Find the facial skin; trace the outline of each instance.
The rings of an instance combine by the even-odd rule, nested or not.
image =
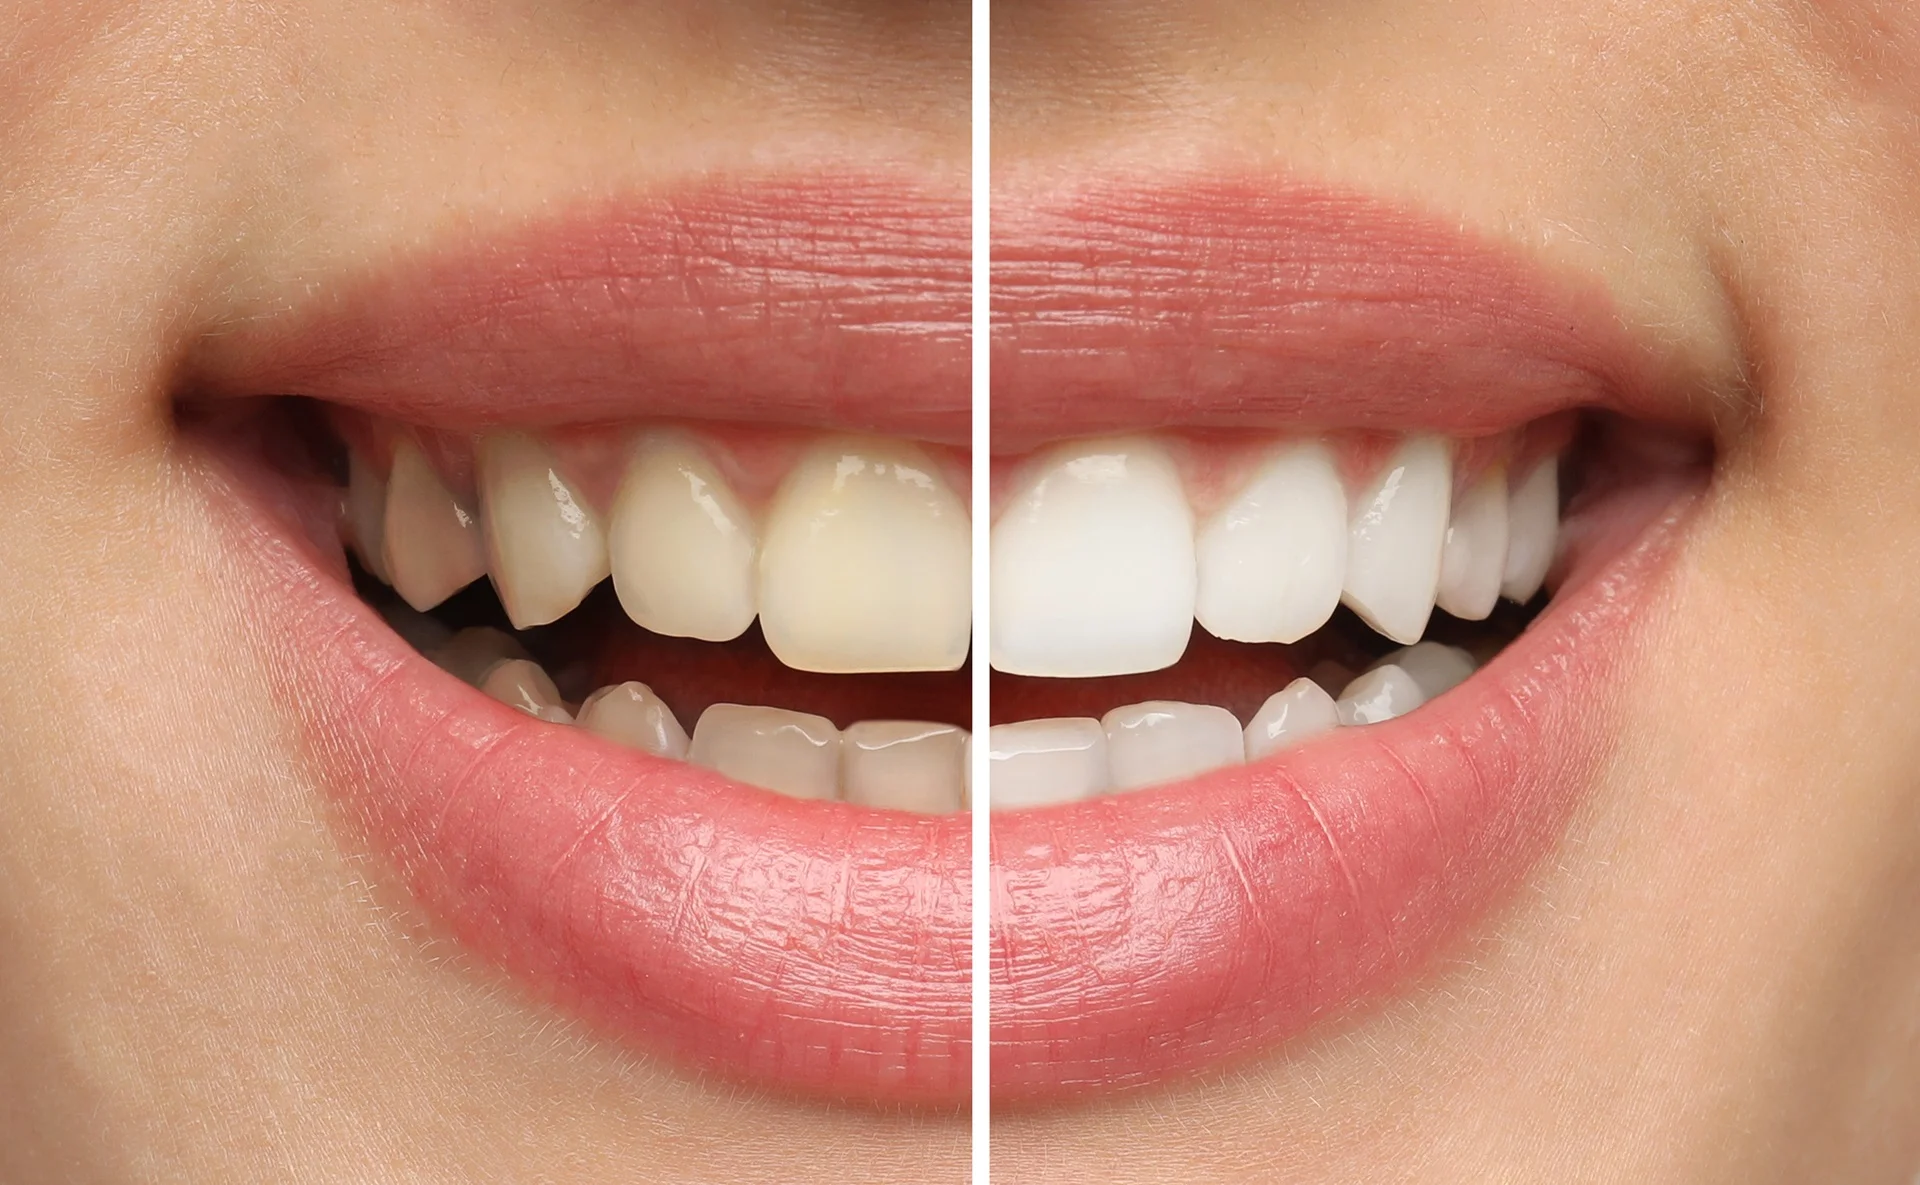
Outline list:
[[[5,659],[0,661],[0,923],[0,1176],[11,1181],[504,1180],[793,1181],[825,1163],[839,1181],[959,1180],[967,1157],[964,1119],[830,1108],[699,1081],[595,1035],[441,938],[335,817],[261,640],[273,627],[233,593],[235,555],[170,421],[171,369],[196,337],[295,305],[316,289],[452,235],[737,167],[878,170],[964,195],[968,164],[966,13],[950,4],[202,4],[172,4],[12,5],[0,59],[0,417]]]
[[[1920,312],[1920,16],[1899,4],[1647,3],[1291,4],[1131,2],[1002,5],[994,27],[995,208],[1104,178],[1218,173],[1303,178],[1413,203],[1606,284],[1636,333],[1683,346],[1728,395],[1716,413],[1717,470],[1619,685],[1619,729],[1568,833],[1519,894],[1396,995],[1225,1074],[1071,1109],[995,1115],[995,1169],[1005,1181],[1910,1181],[1920,1157],[1920,941],[1911,910],[1920,890],[1920,738],[1909,707],[1920,688],[1920,611],[1906,591],[1920,570],[1920,484],[1913,481]]]

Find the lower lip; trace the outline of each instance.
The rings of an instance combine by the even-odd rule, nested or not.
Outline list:
[[[1039,1101],[1141,1086],[1264,1050],[1394,987],[1507,892],[1559,835],[1610,738],[1607,690],[1671,554],[1688,499],[1681,499],[1601,571],[1569,585],[1533,626],[1470,681],[1403,721],[1338,732],[1297,750],[1166,788],[993,818],[992,1081],[995,1102]]]

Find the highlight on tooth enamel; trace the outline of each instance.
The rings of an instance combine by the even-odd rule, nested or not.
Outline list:
[[[1499,598],[1508,556],[1508,501],[1506,468],[1495,464],[1456,500],[1446,533],[1437,596],[1438,607],[1465,620],[1484,620],[1492,611]]]
[[[1093,677],[1153,671],[1173,665],[1185,651],[1193,624],[1197,581],[1192,514],[1179,475],[1163,447],[1146,439],[1081,442],[1057,450],[1045,458],[1035,477],[1008,502],[991,533],[992,667],[1010,674],[1055,677]]]
[[[689,736],[667,705],[644,683],[630,681],[597,689],[583,701],[577,719],[581,727],[607,739],[662,757],[685,760],[689,749]]]
[[[1303,677],[1295,680],[1284,689],[1268,698],[1244,730],[1243,739],[1245,760],[1251,762],[1333,730],[1340,725],[1339,713],[1333,696],[1313,679]]]
[[[1107,740],[1101,722],[1087,717],[1034,720],[992,726],[988,731],[989,759],[988,803],[992,810],[1029,808],[1081,800],[1105,792],[1109,787]]]
[[[491,578],[512,624],[521,629],[553,622],[572,610],[609,571],[606,540],[594,513],[560,471],[549,449],[523,433],[505,432],[483,436],[476,447],[476,467]]]
[[[1558,459],[1550,457],[1539,464],[1513,490],[1510,505],[1509,541],[1501,591],[1503,596],[1520,603],[1526,603],[1538,592],[1554,560],[1559,528]]]
[[[850,726],[842,733],[840,786],[843,800],[859,805],[923,813],[943,813],[961,810],[965,796],[965,760],[968,732],[951,725],[903,721],[861,721]]]
[[[624,610],[634,622],[658,634],[723,642],[741,635],[751,624],[757,612],[755,590],[758,531],[731,486],[697,443],[677,434],[653,434],[642,439],[633,452],[609,517],[608,548],[614,588]]]
[[[492,666],[480,682],[480,690],[495,699],[538,719],[553,723],[569,723],[573,720],[552,680],[538,664],[524,659],[506,659]]]
[[[1423,705],[1425,699],[1413,677],[1397,665],[1384,665],[1362,674],[1345,687],[1336,704],[1342,725],[1362,725],[1380,723],[1402,716]]]
[[[387,488],[382,535],[382,550],[391,586],[413,609],[429,610],[486,573],[486,552],[476,512],[453,496],[417,446],[405,439],[397,442]]]
[[[356,448],[348,451],[349,480],[345,504],[345,523],[349,543],[368,572],[385,583],[389,580],[385,561],[384,528],[387,496],[385,478]]]
[[[1121,791],[1170,782],[1245,761],[1244,740],[1240,723],[1223,707],[1164,701],[1154,701],[1114,708],[1101,720],[1107,743],[1109,789]]]
[[[1406,439],[1355,505],[1350,530],[1344,601],[1377,632],[1407,645],[1420,640],[1435,604],[1452,490],[1451,444],[1434,436],[1417,436]]]
[[[723,703],[710,706],[699,718],[689,745],[687,760],[739,781],[791,797],[819,799],[835,799],[838,787],[841,737],[834,725],[823,717],[776,708]]]
[[[826,443],[809,450],[789,472],[767,513],[762,535],[758,595],[761,624],[768,646],[785,665],[801,670],[842,673],[955,670],[966,660],[971,624],[970,529],[967,509],[923,451],[902,443],[864,440]]]
[[[1476,670],[1472,655],[1459,648],[1430,641],[1424,641],[1390,653],[1374,664],[1375,668],[1388,665],[1398,666],[1412,678],[1426,701],[1431,701],[1466,680]]]
[[[1201,529],[1196,544],[1198,581],[1195,617],[1215,638],[1248,642],[1294,642],[1324,625],[1339,604],[1347,563],[1348,519],[1345,490],[1331,451],[1321,442],[1308,442],[1285,447],[1264,464],[1251,482]]]

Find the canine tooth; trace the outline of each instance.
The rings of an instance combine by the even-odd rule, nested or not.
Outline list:
[[[925,813],[945,813],[960,810],[965,796],[963,762],[968,739],[966,731],[950,725],[901,721],[860,721],[842,733],[840,795],[849,802],[868,806]]]
[[[569,723],[573,720],[552,680],[538,664],[525,659],[507,659],[494,665],[481,681],[480,690],[491,697],[538,719],[553,723]]]
[[[1556,458],[1547,458],[1513,489],[1510,504],[1510,535],[1501,591],[1509,599],[1522,603],[1531,599],[1541,586],[1554,558],[1559,524],[1559,503]]]
[[[989,805],[994,810],[1044,806],[1089,798],[1105,791],[1109,784],[1107,740],[1100,722],[1090,718],[1037,719],[989,728]]]
[[[1195,614],[1201,625],[1218,638],[1250,642],[1294,642],[1323,625],[1339,604],[1346,564],[1348,527],[1345,490],[1330,451],[1322,444],[1311,442],[1293,446],[1272,457],[1238,497],[1203,526],[1196,543],[1198,581]]]
[[[384,521],[387,497],[386,478],[355,449],[349,449],[349,480],[345,504],[345,514],[350,543],[366,570],[384,583],[388,581],[384,543]]]
[[[403,439],[397,445],[387,485],[382,548],[392,587],[414,609],[426,611],[486,573],[486,554],[476,514],[452,495],[416,445]]]
[[[1325,689],[1311,679],[1302,677],[1268,698],[1244,731],[1243,740],[1246,761],[1251,762],[1338,727],[1340,721],[1335,699]]]
[[[1463,682],[1472,675],[1476,667],[1472,656],[1465,650],[1435,642],[1424,641],[1385,655],[1373,668],[1391,665],[1398,666],[1411,677],[1421,693],[1423,701],[1431,701]]]
[[[1364,725],[1388,721],[1412,711],[1424,704],[1424,697],[1413,677],[1400,667],[1390,664],[1375,668],[1359,676],[1344,689],[1336,704],[1341,724],[1346,725]]]
[[[1152,701],[1112,709],[1101,720],[1107,740],[1110,789],[1120,791],[1172,782],[1245,760],[1244,741],[1239,721],[1223,707],[1165,701]]]
[[[589,695],[580,708],[576,723],[593,733],[658,756],[681,759],[688,755],[689,736],[666,704],[644,683],[630,681],[600,688]]]
[[[837,792],[841,741],[840,733],[831,722],[822,717],[770,707],[714,703],[698,719],[687,753],[688,762],[715,770],[731,778],[793,798],[833,799]]]
[[[1058,677],[1094,677],[1150,671],[1173,665],[1184,653],[1192,628],[1197,580],[1191,512],[1174,465],[1160,445],[1142,439],[1075,444],[1052,455],[1038,478],[1015,496],[991,531],[992,667],[1011,674]]]
[[[477,688],[494,666],[508,659],[529,659],[530,655],[516,639],[502,631],[488,627],[470,627],[457,632],[445,643],[428,654],[439,667]]]
[[[664,435],[645,438],[634,451],[612,509],[607,535],[614,588],[630,619],[655,633],[713,641],[727,641],[745,632],[756,614],[754,586],[758,538],[754,523],[729,484],[697,444],[677,436]]]
[[[1405,645],[1419,640],[1434,607],[1451,492],[1451,453],[1448,441],[1430,436],[1417,436],[1405,440],[1358,503],[1351,523],[1344,601],[1378,632]]]
[[[1437,605],[1448,613],[1466,620],[1483,620],[1490,614],[1498,599],[1508,554],[1508,499],[1505,466],[1494,466],[1455,502],[1443,545]]]
[[[836,673],[954,670],[966,659],[971,623],[970,532],[967,510],[925,454],[909,445],[874,440],[826,444],[808,452],[787,476],[767,515],[759,564],[758,608],[769,649],[788,667]]]
[[[509,618],[517,629],[550,623],[573,609],[610,570],[604,534],[592,510],[560,472],[549,450],[520,432],[483,436],[475,451],[490,573]]]

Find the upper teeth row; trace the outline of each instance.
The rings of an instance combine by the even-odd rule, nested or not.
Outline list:
[[[1453,446],[1442,437],[1412,436],[1352,497],[1327,444],[1313,440],[1277,444],[1242,489],[1205,521],[1197,524],[1178,469],[1165,445],[1148,437],[1078,442],[1047,455],[998,517],[992,532],[992,667],[1012,674],[1060,677],[1110,676],[1162,669],[1182,658],[1195,620],[1220,639],[1256,642],[1294,642],[1320,627],[1343,601],[1376,630],[1403,645],[1420,640],[1435,604],[1462,618],[1485,619],[1501,595],[1524,602],[1538,590],[1553,558],[1560,518],[1556,458],[1547,457],[1510,482],[1506,464],[1489,465],[1456,499]]]

